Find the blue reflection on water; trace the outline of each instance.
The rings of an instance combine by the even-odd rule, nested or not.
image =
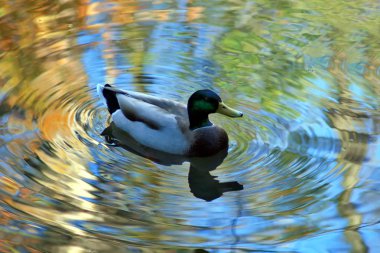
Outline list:
[[[84,68],[87,73],[89,83],[93,89],[95,88],[97,83],[104,83],[106,75],[106,64],[103,58],[102,52],[104,48],[103,44],[101,43],[103,39],[100,33],[98,34],[93,34],[88,31],[83,31],[78,34],[78,45],[88,45],[92,43],[96,43],[94,46],[86,47],[82,57],[82,60]]]

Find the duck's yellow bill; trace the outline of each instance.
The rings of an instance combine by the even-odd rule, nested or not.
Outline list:
[[[226,105],[222,102],[220,102],[218,108],[216,112],[230,117],[242,117],[243,115],[243,113],[234,109],[231,108]]]

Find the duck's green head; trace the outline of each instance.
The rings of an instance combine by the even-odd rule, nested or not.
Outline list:
[[[212,125],[208,119],[208,115],[212,113],[220,113],[230,117],[242,117],[243,113],[239,111],[233,109],[224,104],[219,96],[214,92],[210,90],[206,89],[204,90],[199,90],[192,94],[188,101],[187,107],[189,116],[190,124],[190,129],[195,129],[201,127],[208,126]]]

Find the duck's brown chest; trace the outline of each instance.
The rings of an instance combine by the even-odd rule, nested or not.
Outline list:
[[[194,131],[194,138],[189,152],[190,156],[209,156],[215,154],[220,151],[228,147],[228,136],[226,132],[222,128],[215,126],[208,127],[200,128]]]

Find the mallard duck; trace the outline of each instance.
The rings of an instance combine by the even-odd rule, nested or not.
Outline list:
[[[128,134],[141,144],[147,147],[172,154],[190,156],[207,156],[212,155],[228,147],[228,137],[225,130],[211,123],[207,116],[212,113],[220,113],[232,117],[242,117],[243,113],[228,107],[215,92],[207,89],[194,92],[190,97],[188,101],[187,106],[181,103],[163,98],[159,98],[138,92],[126,91],[115,88],[108,84],[97,86],[98,94],[108,107],[108,111],[112,116],[112,120],[116,126]]]

